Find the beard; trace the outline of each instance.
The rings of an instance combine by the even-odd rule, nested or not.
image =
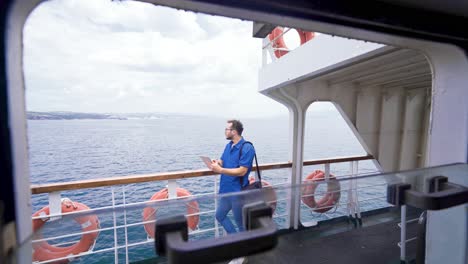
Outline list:
[[[228,136],[227,135],[226,140],[232,140],[232,136]]]

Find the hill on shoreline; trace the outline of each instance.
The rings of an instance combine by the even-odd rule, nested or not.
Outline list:
[[[173,116],[178,116],[177,114],[159,113],[103,113],[85,113],[62,111],[47,112],[27,111],[27,120],[67,120],[90,119],[112,119],[117,120],[140,119],[159,119],[164,117]]]

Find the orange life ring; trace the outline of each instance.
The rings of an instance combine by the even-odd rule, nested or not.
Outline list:
[[[283,36],[283,28],[281,27],[276,27],[268,36],[270,41],[273,41],[272,46],[274,49],[274,53],[277,58],[279,58],[288,53],[289,51],[284,41]],[[315,33],[313,32],[305,31],[298,29],[295,30],[299,33],[300,41],[300,45],[302,45],[315,37]]]
[[[199,211],[199,206],[197,201],[191,201],[186,203],[187,211],[188,216],[187,218],[188,226],[191,230],[195,230],[197,228],[199,221],[199,215],[197,214]],[[151,221],[156,219],[156,215],[157,209],[150,207],[146,207],[143,211],[143,222]],[[168,188],[164,188],[153,195],[150,200],[152,201],[163,200],[168,199],[169,195],[168,194]],[[154,238],[155,230],[155,223],[144,223],[144,228],[149,237]],[[181,188],[176,188],[177,197],[190,197],[191,193],[185,189]],[[191,215],[195,213],[197,215]]]
[[[87,215],[83,216],[78,216],[73,219],[81,226],[83,232],[88,232],[82,235],[80,241],[70,246],[62,247],[50,245],[47,241],[43,241],[32,244],[33,250],[33,261],[45,261],[58,258],[69,257],[68,259],[59,260],[53,263],[69,263],[73,256],[92,249],[99,234],[100,225],[97,215]],[[33,217],[42,217],[32,220],[33,229],[36,238],[42,237],[40,230],[43,225],[49,220],[50,210],[49,206],[46,206],[33,214]],[[74,202],[68,199],[63,199],[61,205],[61,213],[70,213],[85,210],[91,209],[82,203]],[[90,232],[88,231],[96,231],[94,232]]]
[[[277,203],[277,198],[275,190],[272,187],[267,181],[263,180],[262,181],[262,194],[264,194],[264,197],[262,197],[269,206],[272,207],[274,213]],[[250,177],[249,180],[249,184],[251,184],[255,182],[255,178],[254,177]]]
[[[318,201],[315,200],[315,196],[314,194],[317,187],[320,183],[325,181],[325,174],[322,170],[317,170],[307,176],[304,182],[305,186],[303,186],[302,191],[302,202],[315,211],[315,212],[322,213],[329,211],[332,208],[338,203],[341,195],[340,186],[339,182],[334,175],[330,174],[330,177],[327,183],[327,191],[323,197]]]

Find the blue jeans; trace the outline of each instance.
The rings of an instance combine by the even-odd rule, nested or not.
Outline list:
[[[242,216],[242,203],[240,197],[222,197],[219,202],[218,207],[216,211],[216,218],[219,223],[223,226],[227,233],[234,233],[238,232],[232,222],[227,215],[232,208],[235,221],[240,232],[245,230],[243,225]]]

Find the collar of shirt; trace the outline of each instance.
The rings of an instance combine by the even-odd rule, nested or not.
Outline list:
[[[233,145],[234,142],[232,141],[229,143],[230,145],[231,150],[235,149],[239,149],[243,142],[245,142],[244,138],[242,136],[241,139],[236,143],[238,144]]]

